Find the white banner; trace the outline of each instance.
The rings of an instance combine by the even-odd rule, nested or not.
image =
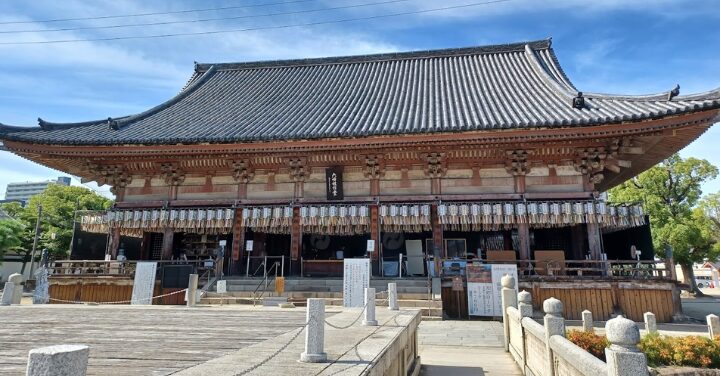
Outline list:
[[[131,302],[132,305],[151,305],[155,285],[155,281],[157,266],[157,262],[137,262],[132,293]]]
[[[343,307],[364,307],[364,289],[369,287],[370,273],[370,259],[365,258],[361,259],[344,259],[343,292]]]

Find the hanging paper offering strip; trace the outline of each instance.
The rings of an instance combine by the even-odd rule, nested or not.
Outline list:
[[[370,223],[369,210],[368,206],[360,205],[352,205],[348,206],[340,205],[330,205],[328,206],[308,206],[300,208],[300,217],[303,233],[316,234],[339,235],[356,235],[368,233],[370,230]]]
[[[108,228],[121,228],[121,233],[136,234],[142,236],[142,232],[162,232],[166,227],[179,232],[189,232],[203,234],[225,234],[231,232],[234,219],[234,210],[230,208],[195,208],[191,209],[159,209],[111,210],[101,214],[97,212],[82,214],[80,218],[81,230],[98,233],[107,233]]]
[[[242,215],[242,223],[244,227],[252,229],[254,231],[275,234],[290,234],[292,222],[293,210],[292,206],[268,206],[266,207],[249,207],[243,208]]]
[[[610,206],[603,202],[569,202],[531,202],[461,203],[444,203],[438,205],[438,214],[439,220],[445,230],[456,231],[493,231],[514,228],[519,224],[526,223],[533,228],[561,227],[585,223],[595,223],[603,227],[619,228],[640,226],[645,224],[644,212],[641,206]]]
[[[381,231],[398,233],[403,232],[420,232],[432,230],[430,219],[430,205],[405,205],[399,204],[397,205],[381,205],[379,208],[379,218],[381,227]]]

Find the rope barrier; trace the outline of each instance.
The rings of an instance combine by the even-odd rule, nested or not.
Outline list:
[[[234,374],[234,376],[241,376],[246,374],[260,367],[268,362],[279,354],[287,348],[292,342],[296,340],[299,336],[309,325],[309,323],[307,323],[302,327],[282,346],[275,352],[266,358],[262,361],[254,365],[253,366],[238,373]]]
[[[62,303],[73,304],[78,304],[101,305],[107,305],[128,304],[133,302],[133,300],[114,301],[108,302],[98,302],[78,301],[66,300],[47,297],[48,300]],[[172,295],[186,292],[188,288],[181,290],[148,298],[137,299],[136,301],[143,302],[151,301],[155,299],[161,298]],[[34,297],[40,298],[42,297],[38,295],[34,295]],[[198,291],[204,291],[203,289]]]
[[[362,309],[359,316],[350,324],[346,326],[338,326],[331,323],[327,321],[327,318],[324,323],[333,328],[341,330],[347,329],[351,327],[359,321],[359,320],[363,315],[367,306],[367,302],[362,308]]]

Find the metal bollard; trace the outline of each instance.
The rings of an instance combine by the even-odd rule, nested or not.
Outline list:
[[[364,299],[365,303],[363,325],[366,326],[377,326],[378,324],[375,313],[375,288],[365,288],[365,294]]]
[[[194,307],[196,304],[197,291],[198,283],[198,274],[190,274],[189,279],[189,283],[187,293],[187,298],[186,307]]]
[[[51,376],[55,375],[59,376],[64,375],[82,376],[86,375],[89,353],[89,347],[84,345],[57,345],[34,349],[29,352],[26,372],[26,376]]]
[[[388,283],[388,308],[391,310],[399,310],[399,308],[397,296],[397,284],[395,283]]]
[[[307,325],[305,339],[305,351],[300,356],[300,361],[310,363],[319,363],[327,361],[327,355],[324,351],[325,302],[324,299],[318,298],[307,299],[306,323]]]

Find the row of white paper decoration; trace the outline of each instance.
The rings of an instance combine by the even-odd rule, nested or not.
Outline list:
[[[646,223],[642,206],[612,206],[602,202],[528,202],[524,203],[500,202],[496,203],[447,203],[438,205],[439,222],[445,229],[465,231],[497,230],[503,228],[513,228],[522,223],[527,223],[534,228],[564,226],[583,223],[596,223],[604,227],[626,227],[639,226]],[[160,209],[138,210],[112,210],[105,213],[87,213],[80,217],[81,228],[86,232],[107,233],[109,227],[150,231],[161,231],[165,228],[196,233],[228,233],[232,229],[234,210],[229,208],[211,209]],[[305,233],[339,234],[360,234],[369,232],[369,206],[361,205],[350,206],[330,205],[326,206],[309,206],[300,208],[301,224]],[[379,206],[379,218],[382,232],[412,232],[431,231],[430,205],[391,204]],[[243,226],[260,232],[289,234],[292,223],[293,209],[290,205],[269,207],[248,207],[243,209]]]
[[[430,218],[430,205],[425,204],[421,205],[404,205],[399,204],[395,205],[381,205],[379,208],[379,218],[382,232],[420,232],[432,230]]]
[[[506,202],[502,203],[484,203],[442,204],[438,205],[438,215],[440,223],[447,229],[467,231],[472,230],[493,230],[503,228],[512,228],[521,223],[527,223],[532,227],[557,227],[585,223],[596,223],[604,227],[626,227],[643,225],[645,221],[643,210],[641,206],[611,206],[601,202],[537,202],[517,203]]]
[[[157,209],[135,210],[111,210],[103,214],[94,213],[82,215],[80,219],[81,228],[86,231],[103,233],[107,231],[108,227],[124,229],[136,229],[146,231],[161,231],[166,228],[188,232],[213,234],[218,233],[227,233],[231,231],[234,220],[234,210],[229,208],[210,209]]]
[[[242,209],[242,223],[244,227],[260,232],[280,234],[289,234],[292,224],[293,208],[290,206],[274,206],[272,207],[247,207]]]
[[[309,206],[300,208],[300,219],[303,232],[311,234],[346,235],[363,234],[369,232],[370,216],[369,207],[364,205],[352,205],[348,206],[338,205],[330,205],[328,206]]]

